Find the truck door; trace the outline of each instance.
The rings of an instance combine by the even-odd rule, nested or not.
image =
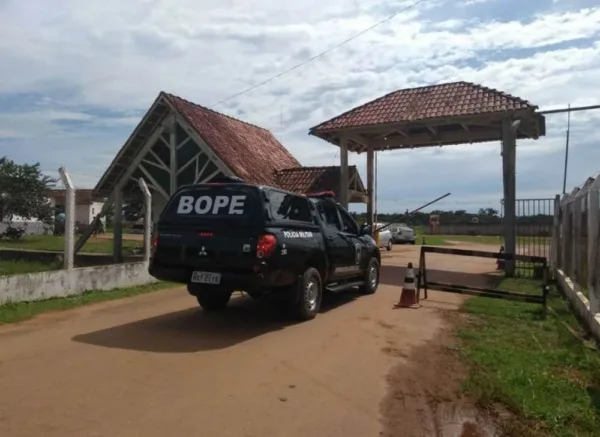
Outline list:
[[[344,269],[347,258],[347,253],[349,246],[347,242],[343,237],[341,230],[342,226],[336,205],[330,201],[321,201],[316,204],[316,208],[323,226],[323,236],[325,241],[328,258],[332,276],[336,279],[340,279],[346,276]]]
[[[325,224],[324,235],[327,246],[331,264],[334,271],[333,273],[336,279],[342,279],[351,276],[355,276],[359,269],[359,264],[356,260],[360,258],[362,245],[357,246],[358,241],[357,234],[353,235],[345,230],[337,205],[331,201],[323,201],[318,203],[317,208],[322,220]]]
[[[345,270],[349,276],[355,276],[364,268],[366,268],[366,264],[364,261],[367,255],[363,241],[359,237],[360,230],[358,226],[347,211],[338,205],[337,207],[342,227],[341,228],[341,235],[349,247],[345,253],[344,264]]]

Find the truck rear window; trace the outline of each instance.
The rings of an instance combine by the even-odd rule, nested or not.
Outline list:
[[[268,195],[271,214],[274,219],[278,221],[299,221],[313,223],[313,216],[308,201],[305,197],[283,192],[273,190],[269,190]]]
[[[195,187],[191,189],[180,192],[172,198],[167,207],[165,214],[170,218],[182,218],[209,219],[219,218],[238,219],[247,218],[251,216],[256,216],[260,209],[260,203],[256,191],[246,186],[224,186],[209,186]]]

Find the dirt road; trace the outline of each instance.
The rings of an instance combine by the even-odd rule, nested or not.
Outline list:
[[[225,437],[258,436],[381,436],[390,422],[385,415],[395,410],[388,397],[391,368],[410,363],[411,351],[444,332],[445,322],[435,308],[452,309],[462,300],[456,295],[432,296],[421,310],[393,310],[392,305],[398,299],[399,287],[382,284],[374,296],[339,295],[327,300],[322,313],[313,322],[291,325],[272,308],[255,303],[248,298],[236,298],[225,315],[208,315],[199,310],[183,289],[177,289],[45,315],[20,324],[0,328],[0,433],[3,437],[126,436],[204,435]],[[403,418],[401,406],[394,414],[394,420],[402,419],[401,429],[415,429],[415,435],[434,435],[433,424],[421,416]],[[419,398],[418,388],[413,382],[410,395]],[[385,435],[413,436],[388,430]],[[383,282],[395,280],[384,275]]]
[[[251,436],[404,437],[482,437],[494,432],[472,431],[474,419],[456,397],[462,372],[454,357],[449,355],[453,343],[445,314],[453,313],[463,301],[463,296],[432,291],[420,310],[392,309],[398,299],[407,261],[418,265],[418,247],[396,245],[391,253],[384,252],[381,285],[375,296],[345,294],[328,297],[320,315],[309,323],[291,324],[272,307],[236,296],[225,314],[204,314],[182,288],[45,315],[17,325],[0,327],[0,437],[156,436],[175,435],[233,437]],[[477,281],[481,273],[495,270],[493,260],[428,254],[429,268],[459,272],[454,274],[430,271],[430,276],[442,275],[447,282]]]

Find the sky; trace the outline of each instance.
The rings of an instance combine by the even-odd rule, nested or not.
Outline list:
[[[101,2],[83,2],[79,0],[0,0],[0,153],[20,163],[40,161],[43,170],[56,176],[59,166],[67,167],[77,188],[93,188],[161,89],[271,130],[303,165],[339,165],[339,149],[307,133],[310,127],[361,104],[398,89],[464,80],[501,90],[537,104],[541,110],[600,104],[600,4],[595,0],[427,0],[311,63],[238,97],[217,103],[316,55],[414,3],[406,0],[298,0],[290,3],[277,0],[105,0]],[[377,155],[378,212],[392,212],[415,208],[449,191],[451,195],[434,208],[477,210],[482,207],[499,207],[502,191],[500,143],[490,143],[437,148],[384,152]],[[567,114],[547,115],[547,135],[536,141],[519,141],[517,148],[517,198],[546,198],[561,193]],[[600,110],[572,113],[567,190],[600,170]],[[366,179],[365,155],[350,154],[349,160]]]

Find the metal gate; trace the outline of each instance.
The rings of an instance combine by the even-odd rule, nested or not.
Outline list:
[[[501,299],[515,300],[542,304],[545,317],[547,308],[548,286],[548,262],[546,258],[530,255],[517,254],[511,255],[505,253],[480,251],[430,246],[421,246],[419,265],[417,276],[416,299],[418,303],[421,298],[421,289],[424,293],[424,299],[428,299],[428,289],[434,289],[438,291]],[[426,261],[426,253],[432,253],[472,257],[489,258],[499,260],[513,260],[518,263],[527,263],[532,266],[531,270],[540,272],[542,282],[539,294],[507,291],[490,288],[475,287],[461,284],[438,282],[428,280]],[[413,265],[409,263],[409,269]]]
[[[516,215],[516,254],[540,257],[551,259],[551,242],[554,214],[554,198],[537,198],[535,199],[517,199],[515,207]],[[540,274],[532,263],[525,261],[516,260],[515,276],[529,278],[536,277]],[[504,203],[502,200],[501,205],[501,212],[502,222],[504,225]]]

